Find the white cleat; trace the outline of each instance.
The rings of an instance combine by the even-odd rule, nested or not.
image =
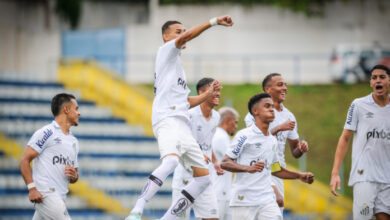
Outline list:
[[[141,214],[139,213],[129,213],[131,214],[127,217],[126,218],[125,220],[141,220]]]

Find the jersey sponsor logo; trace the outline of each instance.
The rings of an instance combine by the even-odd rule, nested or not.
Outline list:
[[[52,162],[54,166],[56,164],[67,165],[74,165],[75,162],[68,156],[64,157],[61,153],[59,156],[55,156],[52,158]]]
[[[186,81],[179,77],[177,83],[179,86],[183,87],[183,89],[186,89],[187,85]]]
[[[263,160],[259,158],[255,160],[252,160],[249,165],[251,166],[258,162],[262,161]],[[269,169],[269,168],[268,164],[269,166],[268,161],[266,158],[264,162],[264,167],[265,169]]]
[[[383,130],[379,131],[375,129],[374,129],[371,131],[367,132],[366,136],[368,141],[371,138],[376,139],[374,138],[386,140],[390,140],[390,132],[386,132],[386,131],[382,129]]]
[[[365,203],[360,211],[360,214],[364,216],[366,216],[370,215],[370,209],[368,205],[366,204]]]
[[[211,149],[211,145],[209,145],[205,143],[201,144],[199,144],[200,147],[202,151],[206,152],[210,150]]]
[[[42,139],[38,140],[36,143],[37,146],[41,148],[42,148],[45,143],[50,137],[53,133],[52,130],[48,129],[44,131],[44,135],[43,135]]]
[[[348,111],[347,122],[345,122],[349,125],[351,125],[352,121],[353,114],[355,106],[354,102],[350,107]]]
[[[236,146],[233,150],[232,153],[237,156],[238,156],[247,138],[247,136],[243,136],[239,137],[239,138],[238,142]]]
[[[171,211],[171,214],[178,216],[179,215],[185,211],[189,205],[189,203],[187,199],[183,198],[182,198],[180,199],[179,199]]]

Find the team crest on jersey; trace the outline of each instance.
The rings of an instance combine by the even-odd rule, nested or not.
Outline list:
[[[367,112],[366,114],[366,118],[373,118],[374,117],[374,113],[370,112]]]
[[[62,142],[62,140],[58,137],[54,139],[55,144],[61,144]]]

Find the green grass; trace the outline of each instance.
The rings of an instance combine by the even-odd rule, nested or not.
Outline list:
[[[320,85],[290,86],[286,100],[284,104],[289,110],[293,112],[297,120],[299,132],[301,137],[308,141],[310,149],[307,155],[307,170],[313,172],[318,180],[329,185],[330,175],[332,167],[334,154],[339,136],[343,128],[348,108],[353,99],[367,95],[371,91],[368,84],[357,84],[355,85]],[[221,101],[221,106],[226,105],[233,106],[240,114],[239,129],[243,128],[244,124],[243,120],[247,112],[247,102],[251,96],[260,91],[259,85],[245,84],[243,85],[223,85]],[[348,155],[344,163],[345,167],[344,178],[344,188],[346,195],[351,196],[351,188],[347,187],[347,182],[349,174],[351,149],[349,147]],[[298,161],[292,157],[290,152],[286,147],[286,158],[288,163],[298,167]],[[153,87],[148,86],[149,90]]]

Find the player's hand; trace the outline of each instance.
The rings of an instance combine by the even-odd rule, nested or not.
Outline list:
[[[41,193],[34,187],[29,190],[29,195],[28,193],[29,200],[33,203],[41,203],[43,201],[43,197]]]
[[[217,17],[217,21],[218,25],[221,25],[229,27],[233,25],[233,22],[231,17],[226,15],[224,16]]]
[[[340,186],[341,182],[340,177],[338,174],[334,174],[336,175],[332,175],[331,178],[330,184],[331,192],[334,196],[338,196],[339,195],[336,190],[340,190]]]
[[[298,145],[298,149],[299,149],[301,153],[305,153],[308,152],[309,149],[308,144],[305,140],[301,140],[303,141],[299,141]]]
[[[224,171],[221,167],[219,162],[215,162],[217,163],[214,163],[214,167],[216,172],[218,176],[221,175],[225,174],[224,173]]]
[[[208,164],[212,161],[211,160],[206,154],[202,155],[204,156],[204,159],[207,164]]]
[[[275,185],[272,185],[273,190],[275,194],[276,200],[277,203],[279,207],[284,207],[284,199],[280,192]]]
[[[284,131],[293,130],[295,127],[296,122],[294,121],[288,120],[286,121],[280,125],[279,126],[278,132],[279,131]]]
[[[68,178],[70,182],[75,182],[78,178],[78,173],[76,169],[77,168],[72,167],[74,166],[66,165],[65,168],[65,174]]]
[[[248,167],[248,168],[247,172],[249,173],[253,173],[260,172],[264,169],[265,163],[261,161],[257,162],[254,164]]]
[[[314,175],[310,172],[303,172],[305,173],[301,173],[299,179],[303,182],[310,184],[312,184],[314,181]]]
[[[210,85],[207,92],[208,92],[208,96],[211,97],[219,97],[221,89],[222,89],[222,85],[221,84],[218,80],[214,80]]]

